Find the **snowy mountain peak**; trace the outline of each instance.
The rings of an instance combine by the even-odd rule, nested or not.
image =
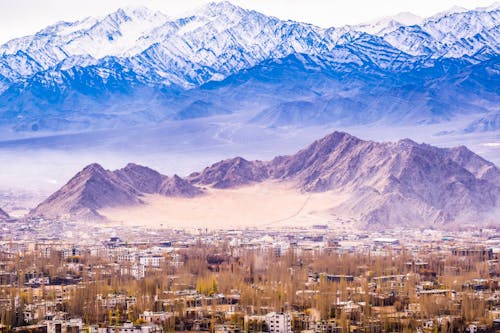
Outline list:
[[[351,29],[371,34],[379,35],[383,35],[391,32],[395,30],[401,26],[408,26],[417,25],[422,23],[424,19],[410,12],[402,12],[395,15],[376,19],[354,26],[350,27]]]
[[[465,8],[460,6],[454,6],[449,9],[439,13],[433,16],[444,16],[452,14],[460,13],[464,13],[468,11],[469,10]]]
[[[220,2],[211,2],[201,7],[197,10],[194,13],[190,18],[195,22],[195,25],[205,25],[208,29],[220,32],[240,22],[245,17],[249,15],[250,11],[235,5],[227,1],[222,1]]]
[[[466,10],[462,8],[453,8],[447,11],[428,18],[418,25],[408,26],[403,25],[391,31],[384,31],[377,33],[393,46],[409,54],[416,56],[430,56],[434,58],[453,58],[472,57],[486,47],[496,53],[499,53],[498,41],[500,14],[500,10],[491,10],[483,8],[478,8],[474,10]]]
[[[146,19],[157,16],[160,16],[166,20],[170,18],[163,13],[159,11],[150,9],[150,8],[143,6],[126,6],[119,9],[125,13],[130,17],[137,18],[141,18]]]
[[[485,8],[486,11],[490,11],[499,10],[500,8],[500,1],[497,1],[495,2],[489,6]]]
[[[206,14],[210,16],[217,16],[222,14],[235,13],[242,13],[246,12],[246,10],[240,7],[235,5],[228,1],[220,1],[218,2],[211,2],[201,7],[198,11]]]
[[[422,23],[424,19],[420,16],[414,14],[410,12],[402,12],[392,16],[392,19],[404,25],[413,25],[420,24]]]

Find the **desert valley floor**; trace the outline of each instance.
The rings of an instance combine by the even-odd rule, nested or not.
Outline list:
[[[266,182],[238,188],[221,190],[209,188],[206,194],[202,196],[188,199],[167,197],[160,195],[146,195],[143,199],[147,204],[130,208],[107,208],[99,211],[113,223],[153,227],[166,227],[205,228],[214,229],[231,227],[236,228],[273,226],[299,226],[326,223],[340,222],[337,216],[331,213],[332,207],[342,203],[348,197],[331,191],[320,193],[302,193],[294,187],[293,183]]]

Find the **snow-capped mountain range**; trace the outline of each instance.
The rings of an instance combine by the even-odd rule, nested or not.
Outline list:
[[[323,29],[310,24],[282,20],[235,6],[228,2],[209,3],[187,17],[173,19],[159,12],[144,8],[120,9],[102,18],[88,18],[75,22],[59,22],[40,31],[34,35],[14,39],[0,46],[0,126],[19,131],[58,130],[82,130],[235,113],[252,110],[247,119],[252,122],[281,120],[267,125],[274,126],[289,122],[279,114],[305,105],[314,111],[315,115],[301,114],[301,118],[333,121],[348,118],[351,123],[363,119],[376,120],[387,118],[385,111],[404,112],[396,117],[422,122],[451,117],[453,113],[498,113],[498,61],[500,34],[500,7],[498,3],[486,8],[465,11],[456,9],[425,19],[406,13],[361,25]],[[407,115],[415,110],[423,113],[416,118]],[[264,102],[255,107],[256,97]],[[382,97],[388,105],[379,105]]]

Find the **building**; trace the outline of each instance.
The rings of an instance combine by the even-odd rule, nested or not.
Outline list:
[[[160,267],[161,263],[164,262],[165,258],[165,257],[157,255],[152,255],[148,256],[143,256],[139,257],[139,263],[142,265],[149,267]]]
[[[46,321],[47,327],[47,333],[78,333],[82,331],[83,325],[83,321],[79,318],[74,318],[76,319],[64,320],[54,319]]]
[[[489,260],[493,259],[493,249],[491,248],[484,248],[480,247],[470,248],[460,247],[462,248],[456,248],[452,249],[452,256],[467,257],[481,258],[484,260]]]
[[[144,322],[151,323],[162,324],[166,322],[169,318],[173,317],[173,313],[167,312],[161,312],[145,311],[141,314],[140,315],[140,319],[144,321]]]
[[[321,274],[327,280],[325,281],[334,282],[340,283],[341,281],[352,282],[354,281],[354,276],[350,275],[338,275],[324,274],[325,273]]]
[[[269,328],[269,333],[292,333],[291,315],[287,313],[279,313],[271,312],[265,316],[265,321]]]
[[[235,325],[225,324],[216,324],[214,328],[214,333],[240,333],[240,329],[239,327]]]
[[[98,333],[161,333],[162,331],[161,327],[155,324],[140,325],[135,325],[131,322],[127,322],[120,326],[114,326],[102,327],[98,328]]]
[[[399,245],[399,239],[393,238],[377,238],[373,240],[373,241],[376,246],[390,246]]]

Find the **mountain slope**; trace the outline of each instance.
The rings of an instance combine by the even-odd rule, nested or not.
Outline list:
[[[462,131],[466,133],[481,132],[494,131],[500,129],[500,113],[491,113],[493,114],[488,114],[483,117],[472,122],[465,127]]]
[[[261,111],[251,118],[251,122],[270,127],[289,126],[304,126],[331,123],[347,125],[372,123],[378,121],[389,123],[433,123],[471,113],[498,112],[498,94],[491,89],[496,85],[497,78],[486,73],[495,71],[498,62],[497,58],[476,65],[466,64],[462,61],[446,59],[437,61],[431,66],[410,71],[390,74],[367,61],[361,66],[353,64],[345,67],[338,67],[333,59],[327,58],[310,57],[303,55],[292,55],[283,59],[268,61],[248,70],[243,71],[217,83],[209,83],[202,88],[210,87],[216,92],[227,92],[223,99],[227,102],[250,104],[250,97],[245,97],[245,93],[258,100]]]
[[[459,58],[476,53],[483,48],[488,48],[499,54],[498,40],[500,31],[498,24],[500,17],[500,11],[497,4],[497,7],[473,10],[469,11],[451,12],[446,12],[427,19],[419,25],[402,26],[391,32],[381,34],[384,39],[394,46],[409,54],[418,55],[429,55],[435,58],[440,57]]]
[[[172,177],[168,177],[164,179],[159,189],[158,193],[168,197],[191,198],[198,196],[204,193],[203,190],[198,187],[194,186],[186,180],[176,175]]]
[[[103,219],[97,210],[103,207],[126,206],[136,205],[142,203],[139,197],[140,193],[130,186],[124,183],[110,171],[106,170],[97,164],[93,164],[86,167],[74,177],[69,182],[30,212],[30,215],[48,218],[64,217],[69,217],[86,220],[89,219]]]
[[[211,184],[215,187],[220,187],[221,182],[226,188],[266,180],[294,181],[300,190],[307,192],[334,191],[340,193],[349,193],[352,197],[336,209],[353,215],[369,226],[389,226],[402,225],[415,226],[419,224],[446,223],[453,221],[464,221],[473,222],[484,213],[491,213],[499,208],[500,192],[500,173],[496,167],[463,147],[447,149],[441,149],[407,140],[394,143],[379,143],[361,140],[345,133],[335,132],[293,155],[278,157],[269,162],[252,162],[244,161],[243,167],[236,168],[239,164],[231,160],[221,162],[191,177],[191,181],[196,184]]]
[[[10,216],[4,211],[0,208],[0,220],[4,219],[8,219]]]
[[[112,173],[123,182],[127,184],[131,187],[135,189],[140,192],[150,194],[154,193],[158,193],[166,177],[162,175],[156,171],[146,167],[131,163],[128,163],[124,168],[117,170]]]
[[[222,189],[245,185],[255,182],[259,182],[268,178],[268,172],[264,163],[257,161],[250,162],[240,157],[237,157],[232,159],[224,160],[204,169],[201,173],[195,173],[190,175],[189,179],[193,184],[207,185]]]
[[[186,119],[236,113],[246,113],[246,118],[271,126],[341,122],[354,124],[399,119],[405,123],[442,121],[466,113],[498,112],[498,48],[500,37],[498,6],[462,12],[442,13],[422,21],[407,14],[365,25],[324,29],[308,24],[282,20],[224,2],[208,4],[185,18],[171,19],[160,13],[146,9],[121,9],[102,18],[89,18],[76,22],[60,22],[33,35],[12,40],[0,47],[0,125],[13,133],[48,131],[77,131],[126,127],[168,120],[182,121]],[[241,98],[244,90],[232,92],[229,88],[246,75],[245,88],[263,97],[263,103],[256,108],[250,92]],[[301,73],[293,75],[297,65],[292,58],[303,59]],[[278,81],[272,76],[281,71],[282,80]],[[307,76],[313,69],[317,74],[311,78]],[[217,85],[222,79],[227,84]],[[207,85],[212,96],[207,95]]]
[[[62,91],[56,81],[42,75],[33,82],[10,87],[0,98],[0,109],[8,110],[0,114],[0,123],[11,123],[16,131],[51,131],[125,127],[143,124],[156,124],[161,121],[178,120],[233,114],[244,114],[254,123],[268,127],[287,126],[306,126],[329,123],[336,123],[344,125],[372,123],[376,121],[406,123],[429,123],[442,121],[465,114],[475,113],[498,112],[497,76],[490,74],[495,73],[498,61],[498,56],[477,64],[447,59],[437,61],[431,66],[398,73],[391,73],[378,67],[368,59],[361,60],[361,65],[351,63],[340,66],[332,57],[313,57],[295,53],[285,58],[266,61],[250,69],[241,71],[219,82],[210,82],[198,88],[185,91],[165,90],[132,81],[134,76],[120,67],[114,68],[105,81],[89,72],[89,68],[67,71],[60,79],[67,83]],[[92,82],[92,87],[79,81]]]
[[[202,190],[192,185],[188,182],[176,176],[169,178],[149,168],[131,163],[125,167],[115,171],[110,171],[97,164],[92,164],[86,167],[72,178],[69,182],[30,212],[31,216],[50,218],[56,218],[60,217],[81,220],[100,220],[105,219],[98,211],[103,208],[112,207],[128,207],[143,204],[143,198],[145,194],[159,194],[172,197],[193,197],[203,194]]]

